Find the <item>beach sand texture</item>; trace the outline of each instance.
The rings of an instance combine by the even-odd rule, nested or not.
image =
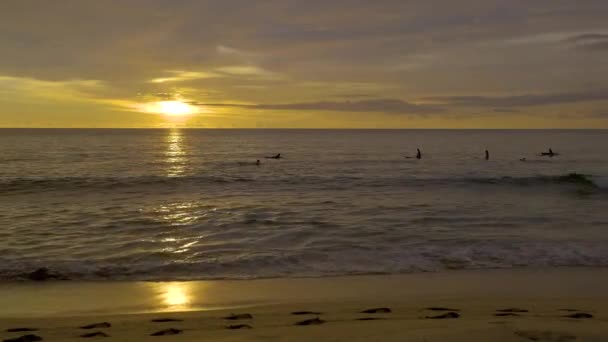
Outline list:
[[[37,285],[16,285],[22,290],[15,290],[6,285],[1,288],[2,306],[0,325],[2,340],[8,340],[31,335],[22,341],[34,341],[36,335],[46,341],[79,341],[93,339],[114,341],[446,341],[608,341],[608,295],[602,289],[607,284],[608,272],[602,269],[559,269],[548,271],[512,271],[452,272],[395,276],[370,276],[315,279],[284,279],[167,283],[85,283],[59,282]],[[184,286],[184,292],[159,290],[168,284]],[[18,313],[10,304],[22,300],[23,305]],[[27,328],[37,330],[8,332],[6,331]],[[7,291],[12,291],[11,299],[7,299]]]

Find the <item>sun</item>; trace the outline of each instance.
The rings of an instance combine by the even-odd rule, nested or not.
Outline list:
[[[178,117],[182,117],[192,115],[198,113],[198,107],[189,104],[178,100],[173,100],[171,101],[162,101],[154,102],[143,104],[141,109],[145,112],[162,114],[168,116]]]
[[[196,112],[195,107],[183,102],[179,101],[160,101],[158,103],[159,111],[164,114],[172,116],[184,116],[193,114]]]

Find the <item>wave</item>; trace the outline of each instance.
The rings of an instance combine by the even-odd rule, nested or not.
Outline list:
[[[387,187],[401,186],[408,187],[441,185],[446,186],[490,185],[523,186],[571,185],[592,189],[608,189],[608,177],[587,175],[580,173],[570,173],[562,175],[542,175],[522,177],[503,176],[499,177],[463,177],[441,178],[391,177],[372,177],[368,178],[349,176],[288,176],[268,178],[258,177],[202,176],[203,175],[174,177],[154,176],[116,177],[66,177],[44,178],[10,178],[0,179],[0,189],[5,193],[18,192],[67,191],[103,189],[104,190],[164,186],[173,188],[183,186],[224,185],[247,182],[255,182],[260,185],[281,186],[298,185],[319,186],[325,189],[336,190],[350,186]]]
[[[144,186],[149,186],[168,185],[172,186],[189,183],[204,184],[222,184],[253,181],[253,179],[242,177],[214,176],[178,177],[150,176],[135,176],[131,177],[66,177],[44,178],[10,178],[0,180],[0,189],[6,192],[41,191],[68,190],[91,189],[107,189]]]
[[[568,173],[570,174],[558,175],[542,175],[527,177],[513,177],[507,176],[496,178],[471,178],[470,181],[478,183],[501,184],[530,185],[557,184],[571,184],[594,187],[599,188],[604,187],[604,183],[597,184],[595,180],[602,177],[598,177],[577,173]]]
[[[34,263],[0,258],[0,280],[8,281],[19,280],[40,280],[40,269],[45,267],[46,279],[73,280],[144,280],[148,281],[167,280],[255,279],[264,278],[320,277],[368,274],[396,274],[461,270],[534,267],[608,267],[608,252],[603,241],[592,242],[502,241],[485,242],[473,241],[458,241],[449,245],[428,243],[404,247],[368,248],[361,246],[338,246],[328,247],[323,250],[295,250],[278,253],[253,253],[226,258],[215,258],[193,261],[179,260],[161,261],[151,256],[120,260],[50,260]]]

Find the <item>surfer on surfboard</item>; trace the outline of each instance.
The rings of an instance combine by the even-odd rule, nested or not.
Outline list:
[[[417,159],[421,159],[422,157],[422,155],[420,149],[417,148],[417,152],[415,158]],[[415,157],[409,156],[405,156],[405,158],[410,159]]]
[[[549,147],[548,152],[541,152],[541,156],[544,156],[553,157],[557,155],[558,155],[558,153],[554,153],[552,149],[550,148]]]

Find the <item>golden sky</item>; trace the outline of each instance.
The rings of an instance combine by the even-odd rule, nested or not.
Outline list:
[[[608,1],[602,0],[415,0],[411,1],[393,0],[257,0],[103,0],[3,0],[0,6],[0,127],[98,127],[315,128],[608,128]]]

